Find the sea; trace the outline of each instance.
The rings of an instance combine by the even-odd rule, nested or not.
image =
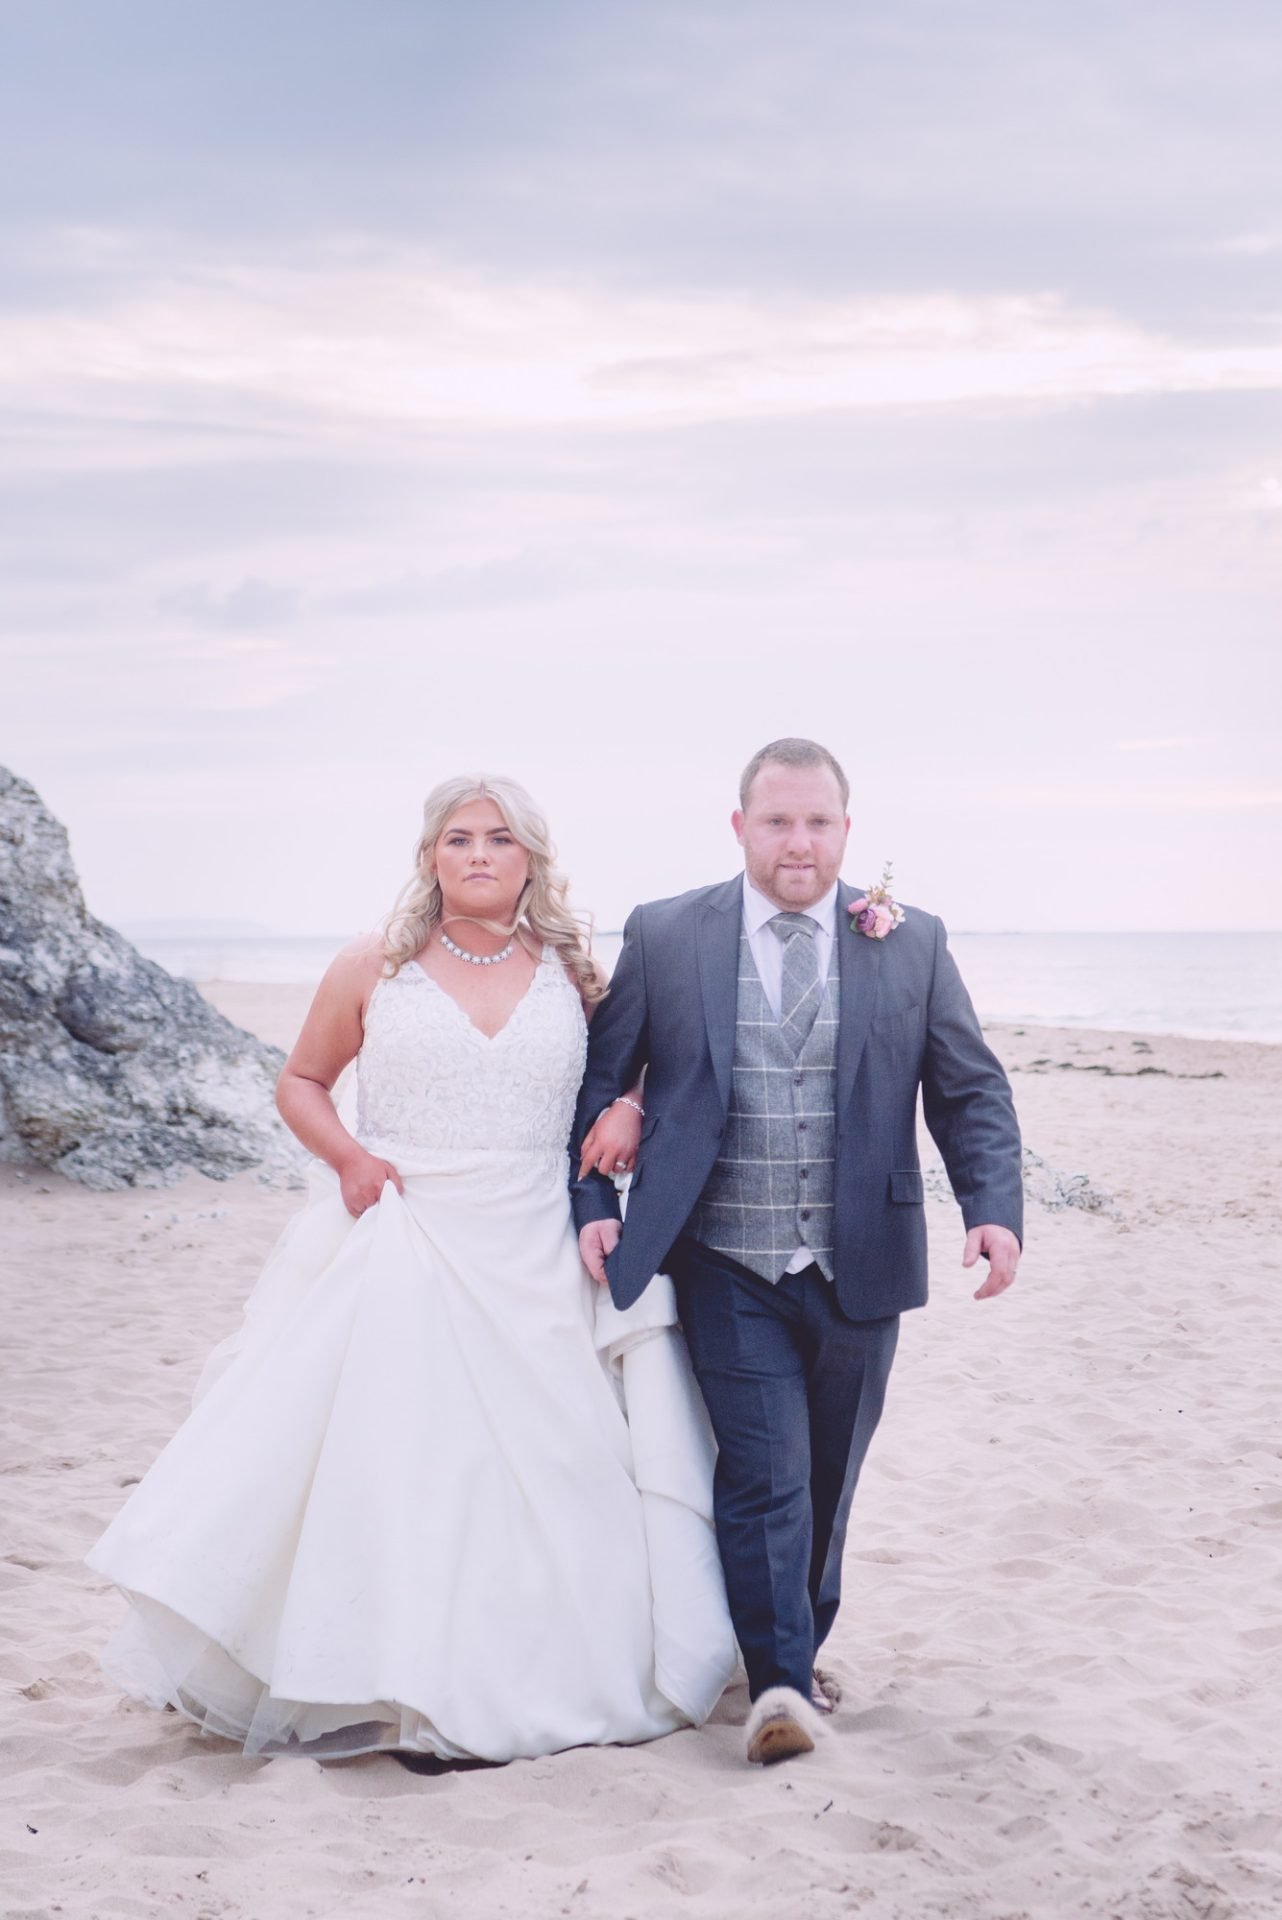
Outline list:
[[[950,932],[950,944],[982,1020],[995,1024],[1055,1025],[1223,1039],[1246,1039],[1282,1044],[1282,933],[1268,932]],[[171,972],[196,980],[313,984],[349,935],[286,937],[202,934],[183,937],[137,936],[136,946]],[[612,966],[622,939],[618,933],[598,933],[595,947],[604,965]]]

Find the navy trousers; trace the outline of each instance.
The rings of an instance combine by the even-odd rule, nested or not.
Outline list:
[[[858,1323],[842,1316],[830,1284],[814,1264],[773,1284],[693,1240],[681,1239],[669,1257],[684,1333],[719,1448],[714,1485],[715,1522],[731,1614],[754,1699],[771,1686],[788,1685],[809,1698],[815,1653],[832,1627],[840,1600],[842,1554],[856,1479],[881,1414],[898,1336],[898,1315]]]

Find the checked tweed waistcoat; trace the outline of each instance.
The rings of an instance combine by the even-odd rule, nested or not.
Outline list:
[[[781,1029],[763,989],[746,931],[740,937],[736,1037],[730,1102],[721,1153],[685,1230],[691,1237],[773,1283],[781,1279],[800,1244],[806,1244],[826,1278],[832,1279],[838,981],[838,941],[834,938],[825,990],[809,1034],[797,1054]]]

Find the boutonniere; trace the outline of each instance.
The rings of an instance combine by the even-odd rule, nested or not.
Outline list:
[[[892,898],[889,890],[892,876],[891,864],[887,861],[880,882],[867,893],[856,898],[849,905],[851,931],[876,939],[884,939],[905,920],[905,912]]]

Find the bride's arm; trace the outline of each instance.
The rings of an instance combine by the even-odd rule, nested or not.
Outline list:
[[[332,1089],[363,1043],[363,1012],[383,966],[381,946],[364,940],[343,951],[326,972],[277,1084],[276,1104],[284,1120],[305,1147],[337,1172],[345,1205],[356,1216],[375,1203],[388,1178],[401,1190],[400,1176],[392,1165],[366,1152],[341,1123],[331,1097]]]
[[[600,1113],[584,1138],[580,1152],[579,1180],[585,1179],[589,1172],[596,1171],[608,1176],[632,1172],[639,1143],[643,1113],[644,1068],[633,1085]],[[584,1010],[589,1025],[600,1002],[584,1000]],[[597,962],[593,962],[598,984],[603,988],[608,984]]]

